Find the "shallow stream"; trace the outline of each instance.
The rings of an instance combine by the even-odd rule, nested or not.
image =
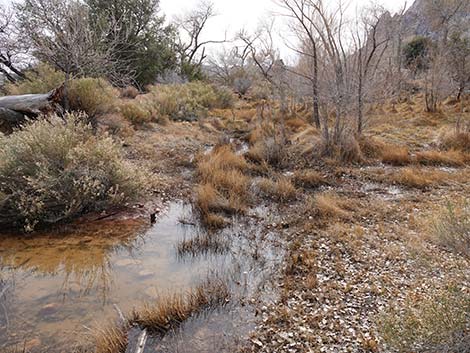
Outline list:
[[[84,342],[90,331],[118,318],[120,312],[125,313],[146,302],[150,303],[162,294],[175,293],[188,289],[215,272],[253,282],[255,277],[259,279],[261,273],[273,266],[278,256],[272,250],[268,252],[269,261],[260,266],[251,253],[260,251],[253,248],[253,240],[258,235],[250,234],[253,238],[249,240],[244,236],[255,231],[256,225],[239,225],[224,231],[232,243],[228,253],[208,253],[200,256],[180,257],[176,249],[178,242],[200,234],[201,230],[194,223],[181,221],[192,218],[190,208],[180,203],[172,203],[155,225],[150,227],[137,220],[97,222],[69,230],[27,237],[23,235],[1,235],[0,240],[0,352],[12,347],[33,352],[70,352],[70,348],[77,342]],[[188,332],[205,325],[188,323]],[[266,252],[266,247],[260,243],[265,241],[265,237],[254,242]],[[211,337],[210,319],[206,326],[206,336]],[[218,328],[221,321],[231,321],[221,318],[219,313]]]

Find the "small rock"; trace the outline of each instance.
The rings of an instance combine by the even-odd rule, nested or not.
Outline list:
[[[115,265],[119,267],[125,267],[135,265],[140,265],[141,263],[141,261],[133,259],[121,259],[116,262]]]
[[[45,305],[39,310],[38,315],[39,316],[50,316],[54,314],[58,311],[60,304],[58,303],[51,303]]]
[[[139,270],[138,276],[142,278],[151,277],[155,274],[155,272],[148,270],[141,270],[140,272]]]

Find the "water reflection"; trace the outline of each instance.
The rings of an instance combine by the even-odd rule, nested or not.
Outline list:
[[[62,352],[85,331],[84,326],[90,327],[104,320],[111,320],[116,318],[116,306],[125,313],[144,301],[154,300],[158,293],[188,288],[205,276],[213,260],[203,259],[190,265],[180,263],[176,258],[175,245],[181,239],[191,236],[195,227],[180,225],[178,220],[187,210],[181,203],[171,204],[168,211],[152,228],[144,227],[141,222],[135,220],[99,222],[51,234],[37,234],[31,238],[9,234],[0,236],[0,349],[15,345],[21,347],[26,342],[31,351]]]
[[[52,277],[59,276],[64,280],[57,290],[64,295],[71,292],[85,296],[95,289],[100,294],[104,302],[112,284],[112,272],[110,259],[113,253],[120,249],[131,249],[137,238],[143,233],[144,227],[140,221],[132,220],[126,221],[107,222],[96,224],[91,224],[73,229],[63,230],[54,234],[37,234],[29,238],[24,235],[4,235],[0,237],[0,270],[3,275],[16,273],[31,274],[37,277]]]
[[[212,271],[223,272],[240,286],[247,282],[256,283],[252,278],[269,276],[269,267],[274,267],[280,258],[276,250],[271,251],[266,243],[273,244],[272,234],[264,234],[254,220],[251,224],[236,222],[234,226],[223,231],[220,238],[230,241],[230,250],[226,253],[209,253],[184,259],[178,256],[177,247],[183,240],[194,239],[203,231],[190,222],[181,223],[180,219],[191,219],[190,209],[179,203],[173,203],[163,217],[151,228],[136,220],[99,222],[51,234],[40,234],[30,238],[12,235],[0,236],[0,350],[17,345],[21,350],[25,344],[30,352],[68,352],[72,343],[87,333],[86,329],[117,318],[117,310],[125,313],[145,302],[152,302],[161,294],[180,292],[198,283]],[[222,315],[217,324],[212,324],[225,332]],[[198,322],[191,327],[205,327]],[[189,331],[190,322],[186,326]],[[206,332],[213,331],[209,327]]]

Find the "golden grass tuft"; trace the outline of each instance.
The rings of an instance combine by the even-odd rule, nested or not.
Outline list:
[[[424,151],[416,153],[416,162],[423,165],[440,166],[444,166],[457,167],[465,165],[466,158],[463,152],[455,150],[441,151],[432,150],[430,151]]]
[[[211,153],[199,157],[197,161],[197,174],[201,183],[196,190],[196,195],[195,204],[201,216],[203,223],[210,228],[222,228],[226,223],[224,218],[216,214],[217,212],[234,213],[243,213],[245,210],[250,199],[249,189],[250,183],[250,179],[244,172],[250,168],[244,157],[235,153],[230,145],[217,146]]]
[[[355,210],[355,206],[350,200],[344,199],[340,197],[336,194],[331,192],[324,192],[326,193],[317,194],[312,200],[308,201],[308,205],[322,218],[331,218],[342,219],[347,220],[351,218],[351,212]]]
[[[425,171],[415,167],[407,167],[391,174],[386,177],[390,182],[399,184],[405,186],[415,188],[426,188],[445,181],[448,179],[448,174],[444,172],[436,170],[431,170]]]
[[[199,211],[203,214],[210,214],[208,213],[224,210],[227,208],[227,200],[210,184],[206,183],[198,186],[196,190],[196,205]]]
[[[308,126],[308,125],[305,120],[304,120],[297,117],[295,118],[291,118],[286,120],[286,126],[291,129],[295,131],[299,131],[302,130]]]
[[[294,184],[298,187],[309,188],[316,188],[320,186],[328,184],[327,179],[318,172],[314,170],[308,169],[297,171],[294,173],[293,180]]]
[[[470,153],[470,131],[453,131],[451,132],[447,132],[442,134],[439,139],[439,144],[442,149],[449,150],[458,150],[463,152]]]
[[[388,164],[395,166],[404,166],[412,163],[412,159],[409,152],[408,148],[399,146],[391,145],[387,145],[383,148],[381,157],[383,163]]]
[[[128,331],[129,327],[126,325],[121,324],[121,325],[110,324],[102,328],[95,328],[93,333],[95,345],[94,353],[125,353],[128,343]]]
[[[282,167],[285,163],[287,159],[287,153],[286,146],[278,141],[275,137],[269,137],[262,140],[257,141],[248,151],[246,154],[247,158],[252,161],[260,164],[265,163],[274,167]]]
[[[227,171],[232,170],[245,171],[249,169],[249,165],[243,156],[236,154],[231,146],[229,144],[215,147],[213,151],[207,155],[203,156],[197,163],[197,169],[199,177],[203,180],[207,181],[211,179],[215,171]]]
[[[184,294],[172,295],[160,298],[155,304],[147,304],[140,310],[134,310],[129,319],[129,324],[135,324],[142,328],[145,328],[154,334],[164,335],[168,332],[177,328],[185,321],[191,317],[206,310],[211,310],[224,305],[228,302],[231,296],[230,291],[227,285],[223,280],[216,278],[211,278],[199,285],[195,288]]]
[[[386,150],[387,146],[384,142],[377,138],[371,137],[362,136],[358,141],[361,151],[364,157],[374,159],[381,158],[384,150]]]
[[[257,182],[257,186],[262,194],[275,200],[281,202],[285,202],[293,200],[297,196],[297,191],[295,187],[292,183],[290,179],[286,177],[281,177],[276,181],[266,178],[262,178]]]

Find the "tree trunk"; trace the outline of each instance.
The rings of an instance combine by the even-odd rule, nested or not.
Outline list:
[[[319,103],[318,80],[318,61],[316,45],[317,44],[313,43],[313,52],[314,68],[314,72],[312,84],[313,94],[313,118],[316,128],[320,129],[320,124]]]
[[[35,118],[41,114],[46,114],[62,110],[60,105],[63,95],[63,88],[62,86],[46,94],[32,94],[0,97],[0,124],[5,123],[5,122],[10,125],[17,125],[23,122],[27,118]]]
[[[357,110],[358,108],[357,117],[357,131],[358,135],[362,135],[363,125],[363,80],[362,73],[359,73],[358,88],[358,99],[357,103],[358,105]],[[362,66],[361,69],[362,71]]]

